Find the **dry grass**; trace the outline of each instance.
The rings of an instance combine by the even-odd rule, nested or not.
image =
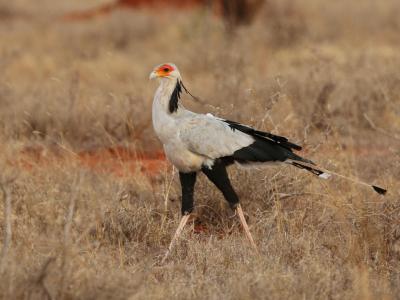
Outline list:
[[[3,243],[11,237],[1,258],[0,296],[6,299],[284,299],[398,299],[400,294],[400,45],[398,39],[400,9],[396,0],[347,2],[343,0],[326,2],[321,0],[270,1],[255,24],[238,30],[234,36],[227,36],[221,23],[206,12],[150,14],[146,12],[122,12],[87,23],[53,22],[55,14],[84,5],[79,1],[17,1],[0,4],[0,36],[0,181],[8,196],[8,201],[1,201],[0,234]],[[179,218],[179,186],[176,175],[170,193],[166,195],[170,172],[150,180],[138,172],[127,178],[96,172],[81,165],[72,152],[120,145],[143,153],[160,147],[151,129],[151,101],[155,86],[146,80],[153,65],[172,60],[179,66],[187,86],[211,105],[202,106],[185,99],[185,105],[198,111],[209,111],[287,136],[305,145],[303,154],[329,168],[383,185],[390,190],[386,198],[339,180],[321,181],[300,171],[283,166],[251,171],[231,169],[231,174],[261,253],[259,257],[253,254],[238,224],[219,193],[202,177],[197,186],[197,222],[206,226],[205,231],[196,234],[189,228],[165,266],[155,264],[167,247]],[[14,162],[22,149],[45,147],[47,157],[66,156],[45,164],[33,159],[29,170]],[[7,203],[11,205],[11,215],[6,214]],[[165,214],[164,199],[170,199]]]

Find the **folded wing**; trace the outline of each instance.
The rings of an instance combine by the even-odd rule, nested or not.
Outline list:
[[[182,141],[190,151],[207,157],[213,159],[223,158],[232,163],[235,161],[244,164],[284,161],[288,159],[311,162],[293,153],[292,149],[300,150],[301,147],[288,141],[285,137],[278,136],[265,132],[259,131],[248,126],[235,122],[218,118],[211,115],[196,115],[182,122],[179,133]]]
[[[214,117],[207,115],[197,115],[186,119],[180,124],[179,135],[181,140],[187,147],[190,151],[207,157],[213,159],[230,156],[237,151],[254,143],[254,137],[240,131],[232,130],[228,124]]]

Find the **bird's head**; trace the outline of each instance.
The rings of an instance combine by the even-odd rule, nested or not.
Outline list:
[[[149,77],[150,79],[154,79],[158,78],[159,79],[165,79],[174,80],[181,79],[181,76],[178,69],[175,64],[171,63],[165,63],[155,67],[153,71],[151,72]]]

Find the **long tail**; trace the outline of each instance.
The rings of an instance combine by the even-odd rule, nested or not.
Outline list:
[[[387,190],[375,185],[370,184],[362,181],[356,178],[351,177],[340,174],[323,168],[315,165],[313,163],[305,161],[304,159],[300,160],[297,160],[289,159],[285,162],[299,168],[304,169],[323,179],[327,179],[332,175],[351,181],[355,183],[370,187],[376,192],[381,195],[385,195],[387,191]]]

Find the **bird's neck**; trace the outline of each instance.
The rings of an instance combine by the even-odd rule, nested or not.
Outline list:
[[[181,79],[175,79],[173,80],[169,79],[162,79],[156,94],[154,101],[157,101],[164,111],[170,114],[176,113],[179,108],[179,102],[182,89],[181,84]]]
[[[181,111],[181,107],[178,107],[178,102],[179,98],[178,95],[173,95],[177,92],[178,81],[169,79],[162,79],[161,83],[156,92],[153,103],[152,112],[152,118],[153,126],[158,137],[163,143],[167,143],[170,138],[175,135],[176,131],[176,118]],[[175,96],[177,97],[175,100]]]

